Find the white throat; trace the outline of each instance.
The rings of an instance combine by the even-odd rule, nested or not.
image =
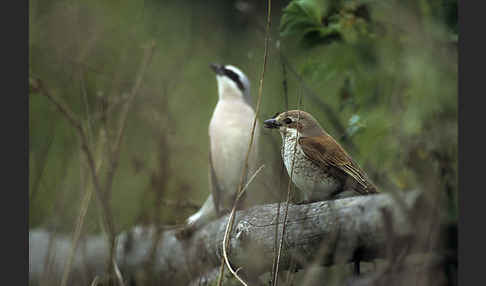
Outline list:
[[[299,136],[301,136],[297,130],[293,128],[288,128],[283,126],[279,128],[279,130],[283,140],[289,139],[293,139],[294,140]]]
[[[226,77],[217,75],[217,79],[218,89],[219,100],[228,100],[238,99],[243,100],[243,94],[236,84],[236,83]]]

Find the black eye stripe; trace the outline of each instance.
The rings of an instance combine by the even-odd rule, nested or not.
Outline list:
[[[244,87],[238,75],[234,72],[228,69],[224,68],[224,71],[223,71],[225,75],[236,83],[238,87],[241,91],[244,91]]]
[[[285,124],[289,124],[293,122],[292,121],[290,118],[286,118],[283,120]]]

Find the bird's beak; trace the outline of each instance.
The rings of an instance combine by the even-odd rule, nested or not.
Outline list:
[[[278,128],[282,125],[274,118],[270,118],[272,119],[268,119],[264,121],[264,127],[272,129],[274,129]]]
[[[211,62],[210,67],[217,75],[219,75],[223,74],[224,66],[219,64],[212,63]]]

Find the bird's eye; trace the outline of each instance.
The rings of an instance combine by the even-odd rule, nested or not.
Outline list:
[[[290,118],[286,118],[282,121],[286,124],[288,124],[292,123],[292,120]]]

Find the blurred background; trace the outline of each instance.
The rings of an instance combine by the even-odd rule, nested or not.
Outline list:
[[[72,233],[77,223],[85,193],[92,185],[90,170],[77,131],[38,88],[39,79],[46,91],[69,107],[83,125],[101,181],[111,177],[110,170],[115,170],[108,198],[116,233],[144,224],[179,225],[202,204],[208,195],[208,124],[217,100],[216,78],[208,65],[213,62],[238,66],[248,76],[255,104],[262,70],[267,1],[157,1],[31,0],[29,4],[29,79],[31,86],[29,97],[29,227],[64,233]],[[313,114],[330,134],[339,141],[384,192],[403,192],[415,189],[422,190],[440,205],[441,220],[454,223],[457,219],[457,0],[366,1],[350,0],[295,1],[272,1],[271,36],[259,120],[263,121],[278,112],[299,107]],[[262,190],[262,203],[278,200],[280,190],[286,190],[287,174],[280,169],[280,135],[262,129],[261,158],[266,167],[256,186]],[[88,206],[82,234],[95,234],[101,231],[100,210],[94,199]],[[111,167],[111,149],[116,139],[124,104],[135,91],[127,115],[116,168]]]

